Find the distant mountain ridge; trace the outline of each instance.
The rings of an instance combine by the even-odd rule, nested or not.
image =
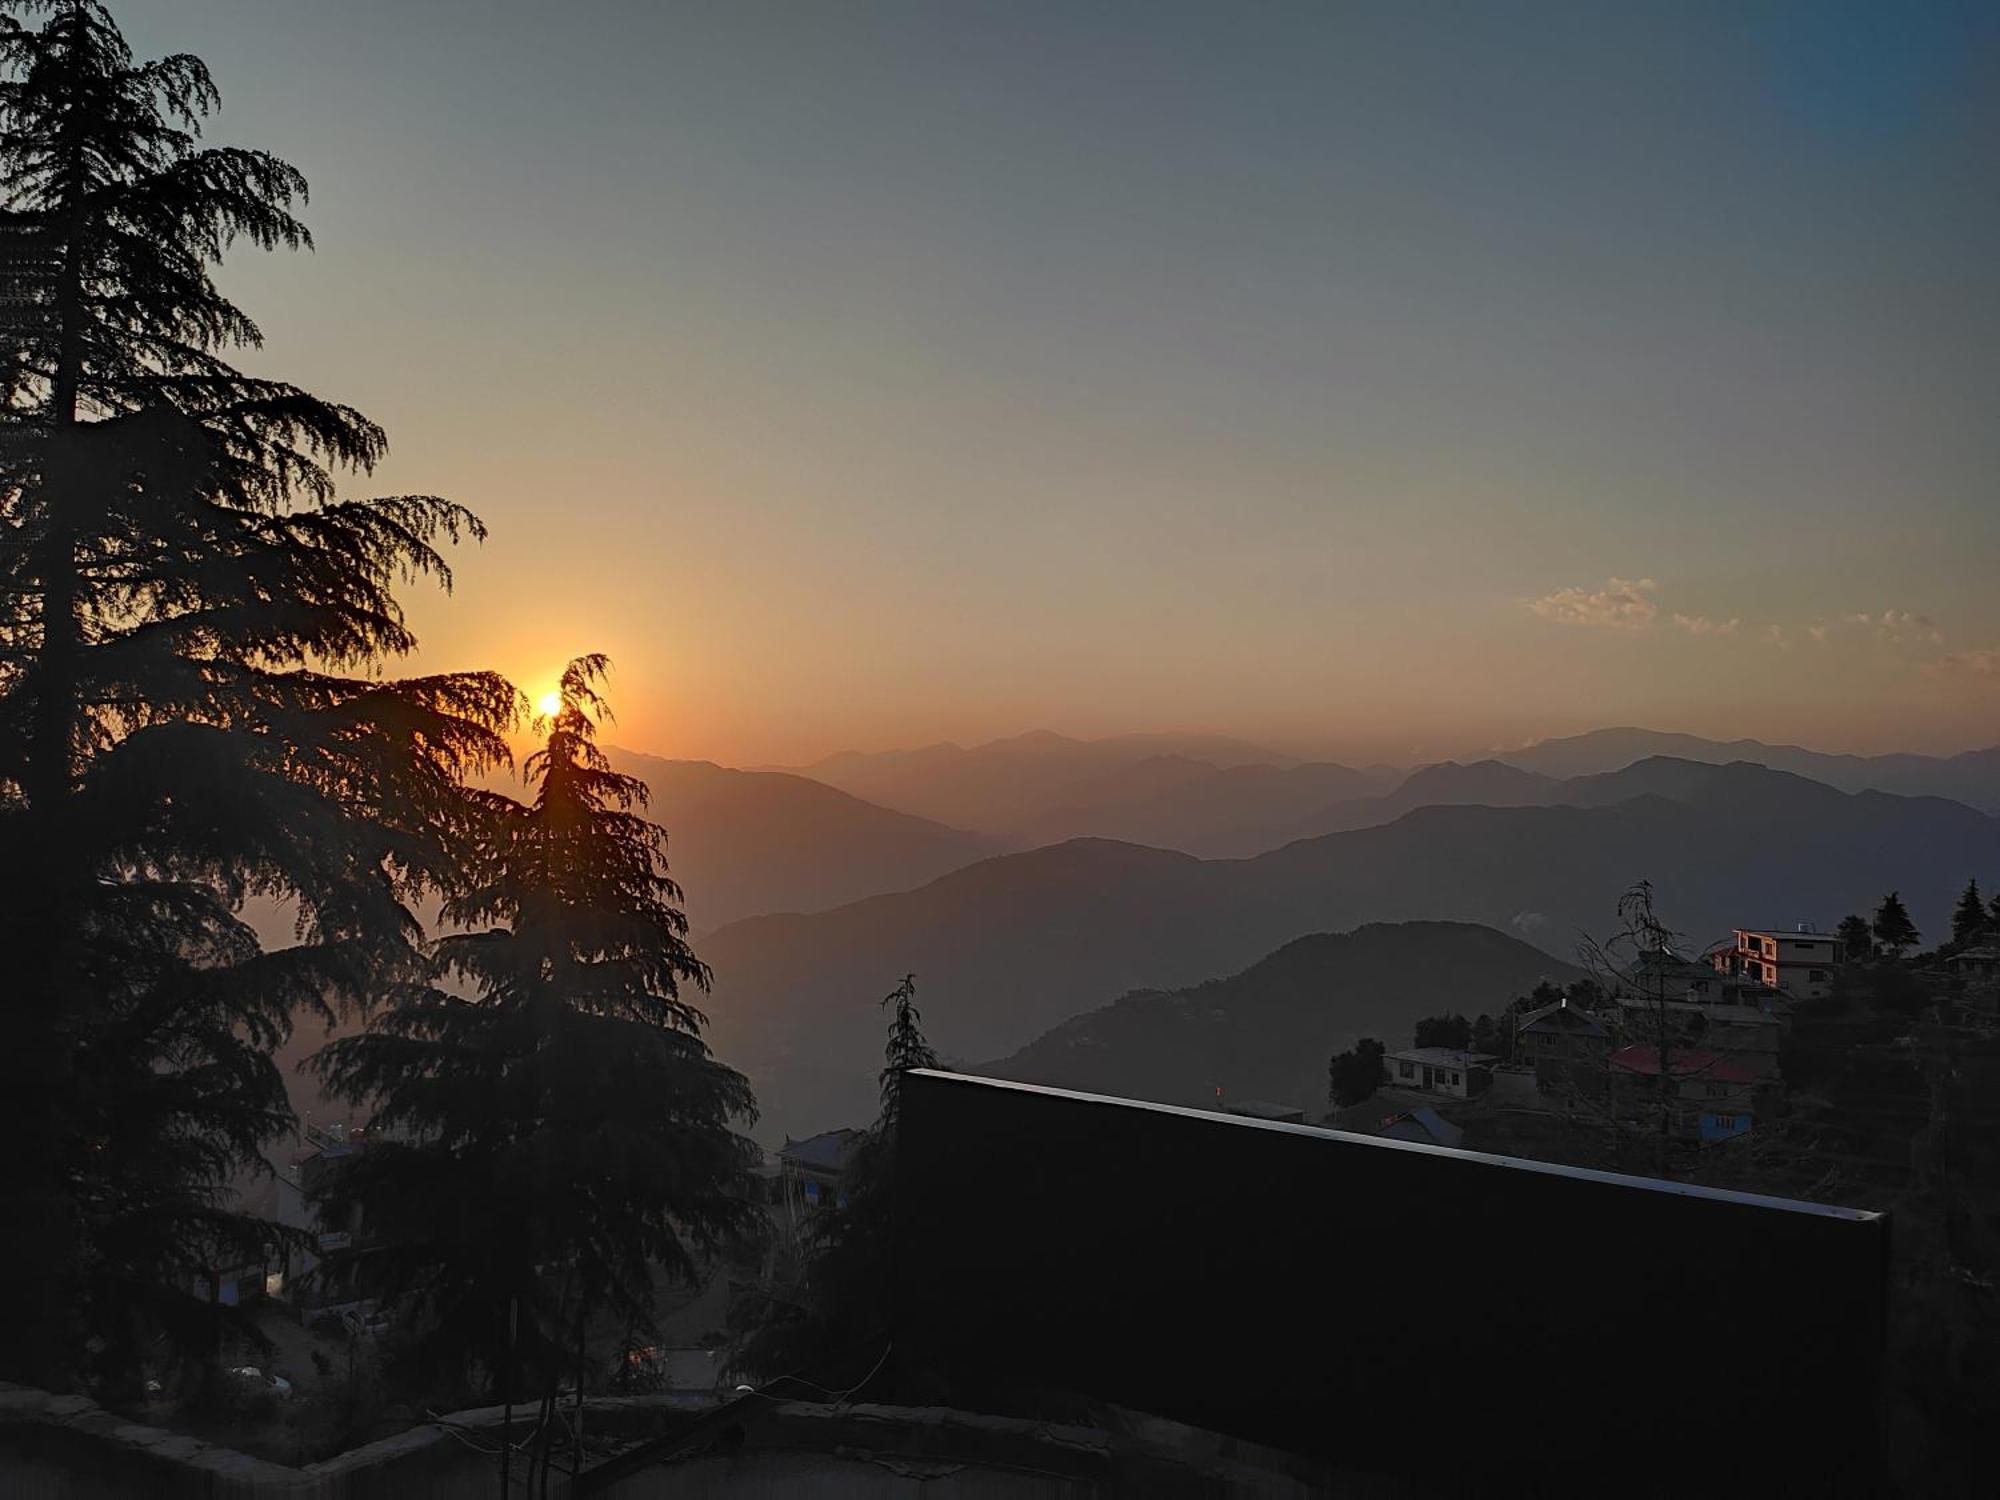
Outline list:
[[[1726,742],[1640,729],[1614,727],[1469,762],[1445,761],[1408,770],[1299,760],[1245,741],[1204,735],[1145,735],[1086,741],[1042,731],[970,747],[950,744],[876,754],[844,752],[795,771],[886,807],[981,832],[1013,848],[1083,837],[1119,839],[1215,858],[1245,858],[1294,840],[1380,824],[1424,805],[1548,806],[1576,795],[1560,790],[1573,777],[1606,774],[1661,756],[1708,764],[1747,762],[1813,778],[1844,791],[1883,790],[1903,795],[1948,797],[1983,811],[2000,810],[2000,746],[1942,759],[1918,755],[1846,756],[1745,740]]]
[[[1171,848],[1209,858],[1248,857],[1299,836],[1302,823],[1328,804],[1363,799],[1380,784],[1371,774],[1335,763],[1313,762],[1285,766],[1254,764],[1220,767],[1185,760],[1160,758],[1072,790],[1071,800],[1023,823],[1020,832],[1029,842],[1049,842],[1076,836],[1104,837]]]
[[[816,911],[882,892],[908,889],[1005,849],[1003,841],[876,805],[802,776],[737,770],[702,761],[673,761],[612,747],[606,751],[617,769],[645,780],[651,791],[649,815],[669,831],[669,865],[684,890],[690,921],[698,932],[764,913]]]
[[[1238,971],[1296,937],[1375,922],[1441,919],[1490,925],[1558,954],[1573,951],[1577,933],[1607,931],[1619,892],[1643,877],[1656,883],[1665,914],[1699,944],[1739,921],[1837,920],[1897,887],[1927,935],[1938,933],[1968,875],[2000,884],[2000,822],[1955,802],[1868,792],[1850,794],[1765,766],[1654,759],[1572,785],[1566,794],[1593,805],[1417,806],[1384,823],[1301,840],[1248,859],[1216,860],[1091,838],[982,861],[915,889],[808,916],[755,918],[710,934],[702,952],[716,971],[714,1044],[755,1076],[769,1112],[766,1128],[812,1128],[867,1118],[881,1045],[876,1001],[905,971],[915,971],[932,1040],[958,1059],[1007,1056],[1049,1028],[1128,990],[1169,990]]]
[[[1214,856],[1248,855],[1296,835],[1299,820],[1332,802],[1388,790],[1401,776],[1391,768],[1356,769],[1328,762],[1303,762],[1271,749],[1229,737],[1194,734],[1144,734],[1085,740],[1040,731],[968,747],[950,743],[872,754],[844,752],[792,770],[873,802],[1006,840],[1017,847],[1079,837],[1116,838]]]
[[[1731,776],[1741,779],[1758,773],[1815,788],[1832,795],[1853,795],[1811,778],[1750,761],[1712,762],[1653,755],[1614,770],[1560,779],[1493,760],[1468,763],[1443,762],[1420,769],[1388,795],[1334,803],[1303,823],[1299,838],[1380,826],[1421,807],[1456,806],[1513,807],[1552,806],[1601,807],[1649,794],[1675,799],[1709,796]]]
[[[2000,811],[2000,744],[1945,757],[1900,753],[1866,756],[1821,752],[1794,745],[1772,745],[1751,739],[1723,742],[1691,735],[1629,727],[1616,727],[1550,740],[1494,758],[1522,770],[1559,778],[1612,771],[1647,757],[1662,756],[1712,763],[1747,761],[1809,777],[1848,792],[1875,790],[1907,795],[1948,797],[1987,812]]]
[[[1219,1107],[1251,1098],[1293,1105],[1316,1117],[1326,1109],[1327,1058],[1367,1034],[1391,1047],[1407,1046],[1414,1022],[1431,1014],[1494,1012],[1544,978],[1560,985],[1583,976],[1583,971],[1490,927],[1453,922],[1372,923],[1344,932],[1302,936],[1233,976],[1171,991],[1138,991],[1058,1025],[1009,1057],[979,1068],[998,1077],[1179,1104]]]

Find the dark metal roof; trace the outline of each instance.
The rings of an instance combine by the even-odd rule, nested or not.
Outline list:
[[[1478,1066],[1498,1061],[1497,1056],[1465,1049],[1434,1047],[1404,1049],[1386,1054],[1389,1059],[1410,1061],[1435,1067],[1462,1068]]]
[[[788,1137],[779,1154],[783,1161],[803,1168],[836,1174],[842,1171],[860,1143],[865,1132],[852,1129],[838,1129],[795,1141]]]
[[[1383,1122],[1380,1133],[1388,1138],[1423,1142],[1448,1147],[1458,1147],[1464,1139],[1463,1129],[1447,1121],[1430,1107],[1419,1107],[1405,1113],[1393,1116]]]
[[[1523,1015],[1517,1028],[1524,1033],[1546,1021],[1559,1020],[1565,1024],[1546,1028],[1598,1038],[1607,1037],[1607,1031],[1597,1020],[1586,1012],[1568,1005],[1564,1000]]]
[[[1227,1106],[1226,1112],[1234,1115],[1269,1120],[1303,1122],[1305,1113],[1302,1108],[1263,1100],[1244,1100]]]

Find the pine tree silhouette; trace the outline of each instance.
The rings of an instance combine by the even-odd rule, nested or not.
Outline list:
[[[1915,946],[1921,937],[1900,898],[1899,892],[1892,891],[1885,896],[1873,919],[1872,930],[1877,943],[1893,957],[1899,957],[1903,949]]]
[[[881,1115],[854,1148],[842,1173],[840,1196],[811,1214],[802,1231],[802,1260],[794,1285],[781,1294],[767,1288],[749,1295],[733,1314],[746,1325],[735,1356],[743,1368],[768,1378],[809,1370],[814,1381],[852,1382],[873,1379],[884,1370],[893,1273],[894,1171],[903,1075],[913,1068],[938,1068],[940,1060],[922,1032],[914,974],[908,974],[880,1003],[891,1011],[880,1081]]]
[[[530,806],[489,793],[491,837],[475,862],[476,883],[444,907],[455,932],[435,944],[434,977],[469,984],[473,998],[428,988],[383,1011],[366,1034],[334,1041],[315,1060],[331,1088],[360,1104],[374,1102],[374,1124],[386,1134],[332,1179],[324,1210],[342,1221],[358,1211],[369,1242],[348,1269],[362,1286],[416,1311],[411,1373],[422,1379],[479,1378],[496,1387],[551,1380],[591,1318],[606,1312],[642,1334],[650,1328],[654,1268],[692,1280],[708,1255],[761,1227],[747,1179],[758,1153],[731,1125],[755,1113],[747,1081],[712,1057],[699,1035],[705,1019],[682,989],[707,989],[708,973],[688,945],[680,891],[665,871],[666,833],[643,817],[644,784],[612,771],[592,738],[602,657],[584,657],[568,666],[545,748],[529,759]],[[518,1343],[506,1348],[510,1304],[518,1309]]]
[[[1955,947],[1963,948],[1979,942],[1988,928],[1989,915],[1975,880],[1969,880],[1952,917],[1952,941]]]
[[[352,409],[234,367],[225,352],[259,343],[258,327],[216,288],[212,270],[227,247],[306,248],[300,174],[268,153],[200,145],[200,124],[219,99],[204,64],[188,55],[138,62],[100,0],[52,0],[0,18],[0,345],[0,940],[19,967],[0,1014],[0,1122],[11,1144],[0,1170],[15,1219],[0,1264],[0,1368],[54,1386],[86,1378],[119,1395],[142,1378],[138,1349],[159,1334],[189,1358],[214,1354],[218,1311],[199,1289],[221,1270],[271,1254],[277,1232],[226,1209],[225,1185],[290,1118],[271,1053],[299,1009],[367,999],[405,982],[417,958],[411,896],[457,888],[458,849],[477,834],[480,805],[462,794],[462,776],[503,759],[517,695],[491,673],[385,682],[375,669],[414,644],[394,592],[407,579],[450,580],[440,546],[482,533],[471,513],[432,496],[337,501],[335,474],[372,465],[384,452],[383,432]],[[293,902],[298,941],[264,953],[239,911],[251,893]]]

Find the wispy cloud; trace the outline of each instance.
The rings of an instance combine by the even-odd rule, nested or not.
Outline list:
[[[1652,578],[1626,579],[1611,577],[1602,588],[1564,587],[1542,597],[1526,601],[1527,607],[1540,617],[1557,623],[1574,626],[1636,630],[1649,627],[1660,611],[1649,595],[1657,591],[1658,585]]]
[[[1920,669],[1926,677],[1941,678],[1964,676],[1993,679],[2000,679],[2000,643],[1951,653],[1935,661],[1923,665]]]
[[[1721,617],[1663,609],[1657,599],[1662,588],[1656,579],[1611,577],[1600,587],[1568,586],[1521,603],[1541,618],[1563,625],[1640,632],[1667,625],[1689,636],[1751,640],[1786,654],[1805,642],[1828,647],[1844,636],[1851,642],[1861,632],[1893,646],[1943,645],[1947,637],[1933,616],[1917,610],[1897,607],[1851,612],[1803,623],[1748,624],[1740,617]],[[2000,646],[1951,654],[1922,667],[1931,676],[1958,673],[2000,676]]]
[[[1733,618],[1723,621],[1700,615],[1689,615],[1676,612],[1671,617],[1674,625],[1691,635],[1700,636],[1714,635],[1733,636],[1738,632],[1741,622],[1739,618]]]
[[[1876,612],[1858,612],[1844,617],[1847,623],[1875,629],[1885,640],[1900,644],[1918,642],[1940,644],[1945,637],[1934,619],[1927,614],[1903,609],[1889,608]]]

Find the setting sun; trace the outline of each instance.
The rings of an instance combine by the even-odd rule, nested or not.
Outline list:
[[[537,701],[537,708],[542,715],[553,717],[561,711],[562,701],[560,693],[552,690],[542,695]]]

